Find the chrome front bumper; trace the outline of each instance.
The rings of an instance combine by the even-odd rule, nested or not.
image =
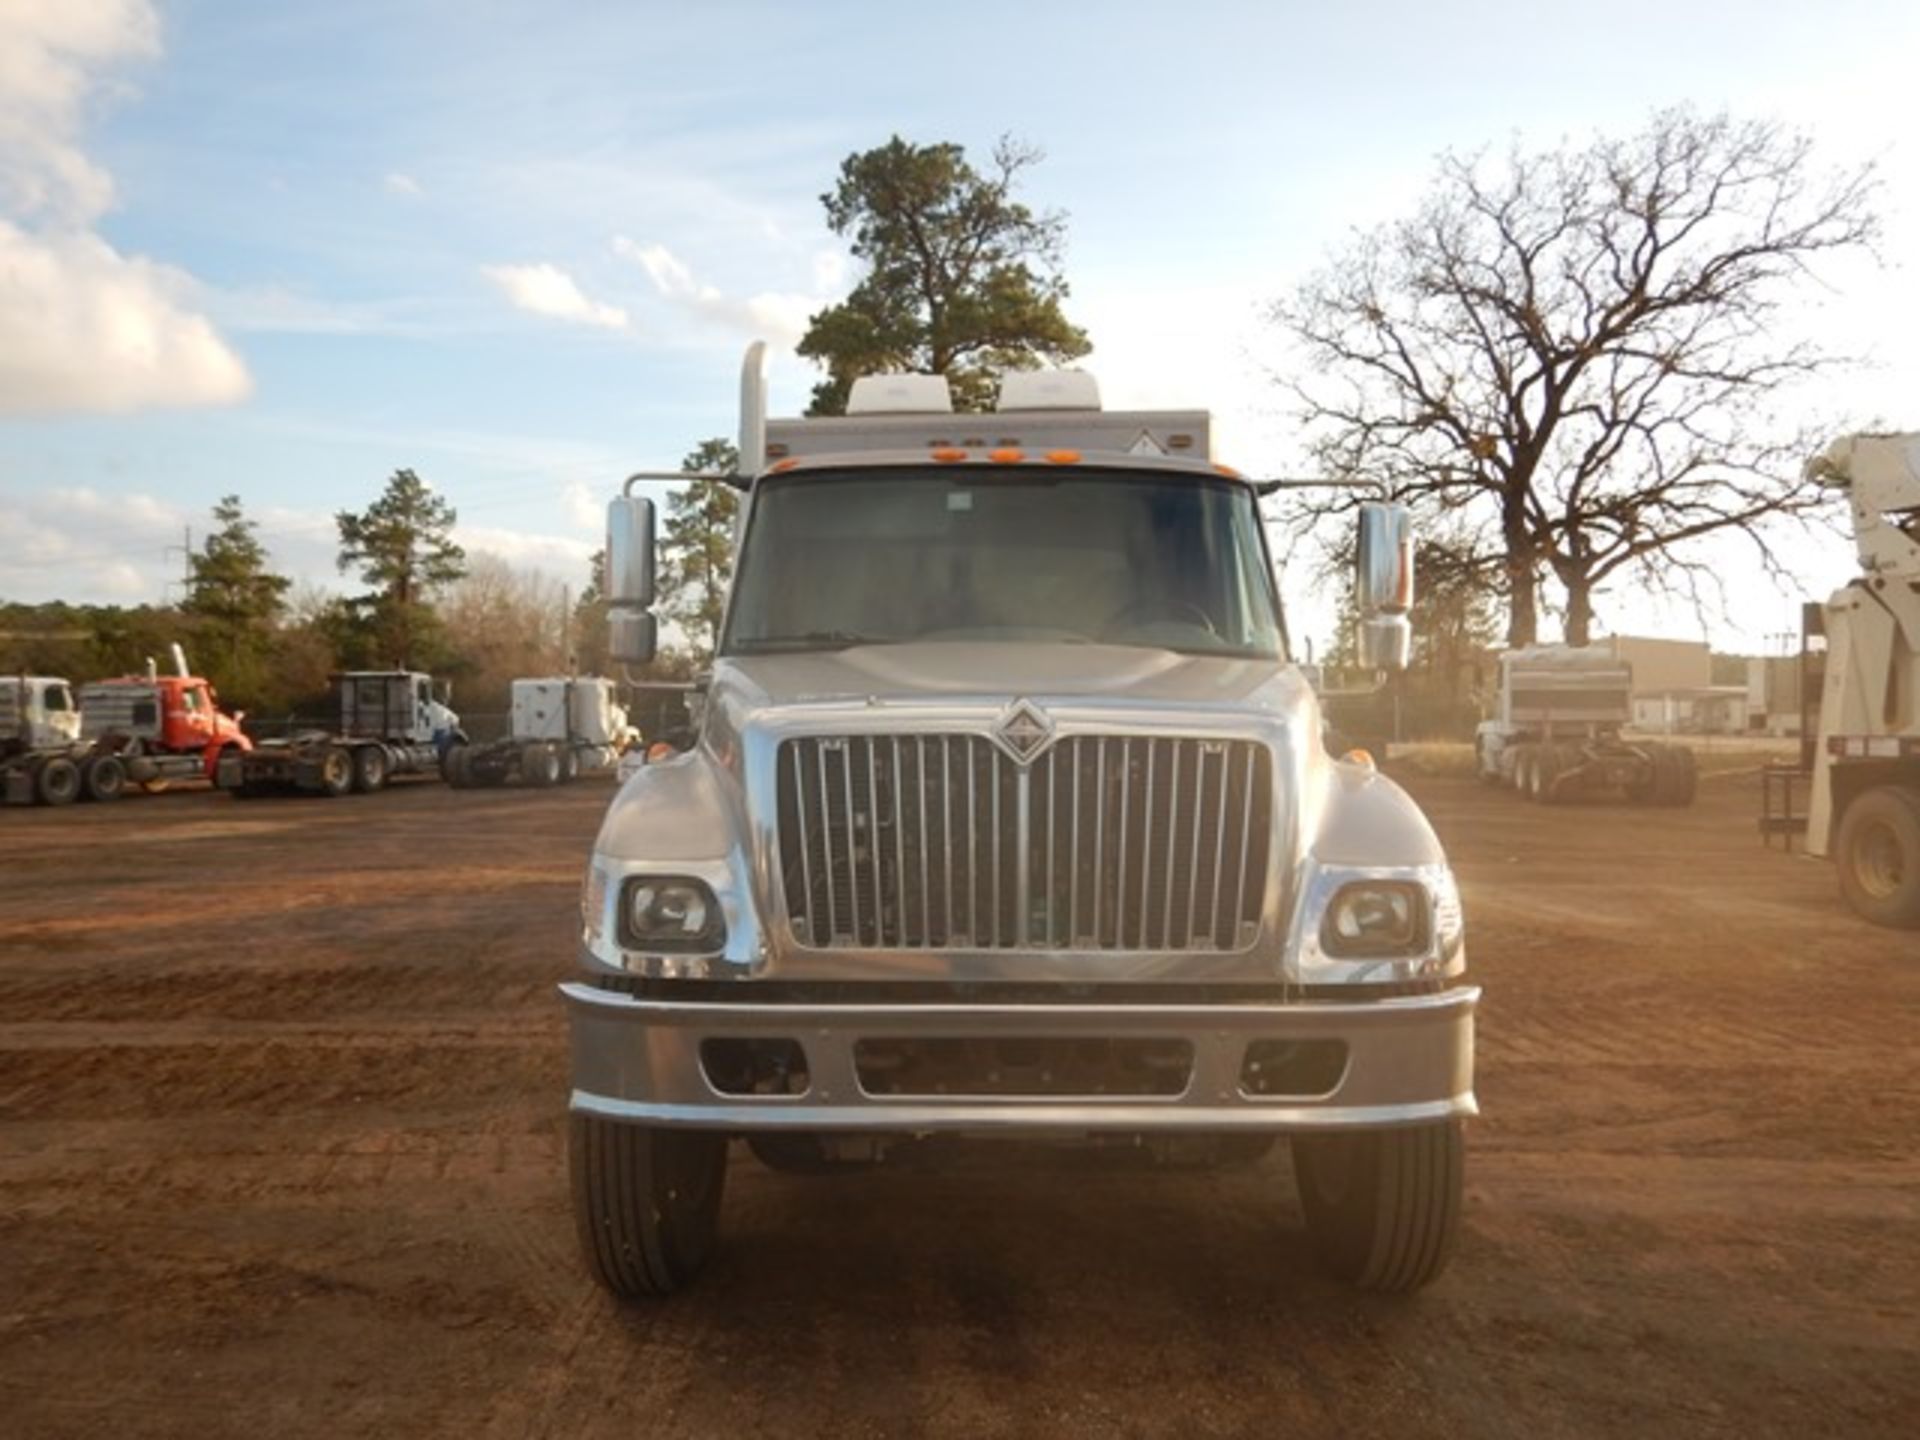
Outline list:
[[[1481,992],[1475,987],[1373,1001],[1184,1005],[1045,1003],[1021,1004],[796,1004],[685,1002],[640,998],[579,983],[560,986],[570,1016],[574,1111],[630,1123],[737,1131],[994,1132],[1049,1133],[1258,1130],[1385,1127],[1473,1115],[1473,1015]],[[1149,1096],[1065,1095],[873,1094],[861,1086],[855,1050],[858,1041],[932,1039],[1175,1040],[1191,1045],[1192,1065],[1181,1093]],[[808,1082],[803,1094],[726,1094],[713,1084],[702,1061],[702,1041],[791,1040],[805,1052]],[[1250,1094],[1241,1081],[1250,1043],[1328,1041],[1345,1045],[1345,1063],[1332,1087],[1313,1095]]]

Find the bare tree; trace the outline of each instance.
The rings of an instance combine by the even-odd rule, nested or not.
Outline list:
[[[1703,572],[1690,543],[1719,532],[1743,532],[1774,567],[1767,521],[1808,517],[1821,498],[1798,472],[1809,438],[1778,415],[1784,389],[1838,362],[1827,350],[1778,330],[1782,304],[1825,256],[1870,247],[1877,233],[1872,166],[1833,174],[1814,170],[1810,141],[1774,125],[1669,110],[1634,138],[1533,155],[1515,150],[1501,168],[1474,157],[1443,156],[1435,185],[1416,215],[1360,237],[1350,252],[1273,311],[1300,344],[1303,380],[1294,385],[1321,464],[1331,472],[1368,478],[1475,536],[1499,557],[1511,645],[1536,639],[1543,570],[1565,591],[1567,639],[1587,641],[1596,588],[1631,571],[1653,586],[1690,586]]]
[[[465,573],[444,590],[439,613],[453,644],[445,666],[478,711],[506,709],[513,678],[562,674],[565,670],[564,634],[567,618],[565,586],[540,569],[517,567],[500,555],[477,551],[467,559]]]

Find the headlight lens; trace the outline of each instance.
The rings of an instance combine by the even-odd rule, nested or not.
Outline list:
[[[1321,945],[1327,955],[1340,958],[1404,958],[1424,953],[1428,942],[1428,907],[1425,887],[1415,883],[1386,880],[1360,880],[1343,885],[1328,906],[1322,926]]]
[[[698,879],[679,877],[634,877],[627,882],[623,912],[623,941],[629,945],[666,952],[703,953],[718,951],[725,941],[725,922],[718,902],[709,886]]]

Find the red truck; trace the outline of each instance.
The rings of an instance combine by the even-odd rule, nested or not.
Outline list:
[[[145,676],[126,676],[86,684],[80,690],[81,736],[99,752],[118,756],[129,780],[154,793],[175,780],[204,780],[216,784],[220,758],[250,751],[253,745],[241,730],[241,716],[222,713],[210,682],[190,673],[183,650],[177,643],[172,646],[175,674],[161,676],[151,662]]]

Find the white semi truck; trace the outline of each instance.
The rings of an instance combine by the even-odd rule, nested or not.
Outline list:
[[[116,760],[100,770],[91,766],[93,748],[80,740],[81,719],[69,681],[59,676],[0,676],[0,795],[10,804],[64,805],[82,798],[113,799],[119,796],[126,779]]]
[[[407,671],[355,671],[333,677],[339,708],[338,729],[307,731],[284,739],[262,741],[249,751],[220,761],[218,783],[242,799],[278,793],[300,793],[330,797],[378,791],[398,776],[439,774],[444,755],[466,740],[456,713],[434,695],[431,678],[422,673]]]
[[[1808,852],[1834,860],[1843,896],[1858,913],[1878,925],[1920,929],[1920,433],[1859,435],[1838,440],[1808,465],[1811,473],[1846,493],[1862,573],[1828,600],[1823,616],[1827,648],[1806,826]]]
[[[458,788],[501,785],[516,780],[535,787],[567,783],[578,775],[613,772],[622,754],[638,742],[638,735],[617,697],[617,682],[603,677],[560,676],[516,679],[511,682],[510,735],[497,741],[453,746],[446,755],[445,772],[448,783]]]
[[[1363,757],[1336,761],[1324,747],[1318,702],[1292,657],[1258,503],[1267,486],[1211,462],[1204,412],[1103,412],[1091,377],[1072,372],[1006,375],[993,414],[956,414],[938,376],[877,376],[856,383],[845,417],[766,422],[759,346],[742,372],[742,521],[736,571],[694,745],[634,773],[608,808],[584,877],[578,978],[562,987],[572,1044],[570,1158],[580,1242],[595,1277],[620,1297],[664,1294],[689,1282],[714,1246],[731,1137],[776,1168],[863,1161],[900,1139],[938,1133],[1261,1144],[1286,1136],[1313,1249],[1333,1273],[1366,1288],[1409,1291],[1441,1273],[1459,1225],[1477,989],[1468,984],[1461,903],[1439,840],[1411,798]],[[1364,662],[1379,672],[1407,663],[1413,544],[1403,509],[1362,507],[1357,582]],[[654,651],[652,509],[633,479],[610,513],[607,584],[615,659],[643,664]]]
[[[1632,717],[1630,664],[1603,646],[1535,645],[1506,652],[1500,657],[1497,713],[1476,731],[1476,771],[1485,783],[1507,785],[1525,798],[1544,804],[1563,803],[1583,795],[1617,793],[1636,803],[1677,806],[1691,805],[1697,790],[1696,758],[1686,746],[1622,734]]]

